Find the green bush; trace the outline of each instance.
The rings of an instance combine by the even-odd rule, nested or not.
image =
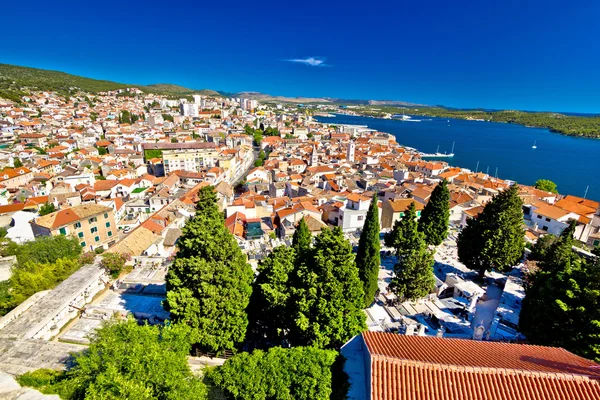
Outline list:
[[[17,377],[17,382],[22,386],[31,387],[41,389],[46,388],[47,386],[55,384],[64,374],[64,372],[45,368],[47,369],[40,369],[26,373]]]
[[[208,371],[206,377],[231,398],[236,399],[329,399],[332,394],[332,370],[339,354],[332,350],[323,350],[310,347],[296,347],[287,349],[276,347],[267,351],[257,350],[251,353],[241,353],[226,361],[224,365]],[[347,389],[347,385],[342,384],[342,389]],[[336,371],[336,381],[339,376]]]

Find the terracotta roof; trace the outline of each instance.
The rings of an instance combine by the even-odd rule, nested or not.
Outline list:
[[[22,203],[14,203],[12,204],[4,205],[0,205],[0,214],[1,214],[20,211],[24,209],[24,204]]]
[[[562,199],[555,203],[555,206],[562,208],[564,210],[575,213],[582,216],[585,216],[596,213],[596,208],[590,207],[582,203],[571,201],[566,198]]]
[[[35,224],[51,229],[56,229],[66,225],[71,224],[80,220],[101,214],[113,211],[112,208],[96,204],[84,204],[65,209],[40,217],[35,220]]]
[[[569,211],[567,211],[562,208],[547,204],[541,204],[534,212],[540,215],[551,218],[557,220],[569,214]]]
[[[412,199],[395,199],[393,200],[389,200],[388,203],[394,212],[404,212],[407,210],[411,203],[415,203],[415,209],[416,211],[420,211],[424,209],[424,205],[423,204]]]
[[[493,342],[400,335],[380,332],[364,332],[363,337],[371,357],[371,398],[375,400],[456,400],[572,400],[600,398],[600,372],[597,364],[559,348]]]

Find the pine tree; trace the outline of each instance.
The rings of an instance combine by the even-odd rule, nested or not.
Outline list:
[[[568,231],[551,248],[541,263],[541,267],[534,275],[532,285],[526,288],[526,296],[523,302],[519,320],[519,329],[532,344],[562,347],[583,357],[600,361],[600,310],[600,260],[585,261],[576,256],[571,247]]]
[[[433,263],[434,265],[433,253],[428,250],[424,234],[418,231],[418,227],[416,219],[416,213],[414,203],[411,203],[405,214],[394,227],[393,235],[398,261],[394,268],[394,276],[390,285],[390,288],[399,298],[413,300],[421,298],[430,293],[434,286],[435,280],[433,273]]]
[[[252,294],[248,308],[248,315],[250,323],[251,342],[254,347],[265,348],[276,345],[282,345],[287,331],[289,331],[292,321],[290,307],[290,300],[294,289],[291,281],[295,267],[296,253],[293,247],[279,246],[274,249],[266,258],[259,263],[258,270],[258,276],[254,282]]]
[[[412,202],[402,217],[394,223],[393,229],[386,236],[385,242],[387,246],[395,248],[397,257],[400,257],[407,253],[412,249],[419,248],[421,239],[423,239],[423,235],[417,235],[418,225],[416,210],[414,202]]]
[[[297,285],[294,289],[292,310],[294,325],[290,332],[290,343],[297,346],[313,346],[321,348],[339,348],[351,338],[366,329],[365,316],[362,310],[364,295],[350,243],[345,239],[341,228],[336,227],[332,230],[324,229],[316,238],[310,262],[300,266],[297,272]]]
[[[425,234],[426,242],[431,245],[440,245],[447,236],[450,212],[449,208],[450,194],[447,186],[448,182],[445,178],[441,183],[437,185],[433,191],[429,201],[422,212],[419,221],[419,230]]]
[[[421,249],[411,251],[400,259],[394,268],[395,276],[392,280],[390,287],[395,294],[401,299],[416,300],[425,297],[434,290],[435,280],[433,270],[434,261],[433,254],[424,247]]]
[[[522,202],[518,195],[518,186],[515,184],[494,196],[478,217],[469,219],[466,227],[460,233],[457,241],[459,260],[469,268],[478,271],[482,278],[487,270],[495,268],[501,271],[506,271],[519,262],[523,255],[525,245],[523,223]]]
[[[228,349],[233,350],[244,341],[248,320],[245,312],[251,293],[251,284],[254,276],[252,271],[233,236],[224,226],[223,217],[214,201],[213,190],[211,187],[200,190],[197,214],[185,225],[178,243],[179,251],[166,277],[167,291],[166,308],[171,314],[173,320],[185,323],[192,327],[199,336],[199,346],[206,350],[218,352]]]
[[[363,284],[363,288],[365,295],[364,303],[365,308],[371,305],[378,289],[378,277],[380,265],[380,242],[379,235],[380,231],[378,199],[376,194],[375,194],[369,208],[360,238],[358,248],[356,259],[356,264],[359,272],[359,276]]]

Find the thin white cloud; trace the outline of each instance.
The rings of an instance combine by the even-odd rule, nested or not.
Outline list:
[[[307,57],[309,58],[301,59],[290,59],[284,60],[288,62],[299,63],[309,66],[316,67],[320,67],[331,66],[327,64],[326,64],[324,58],[314,57]]]

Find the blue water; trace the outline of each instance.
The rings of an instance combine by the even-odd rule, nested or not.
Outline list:
[[[448,124],[447,119],[413,116],[423,122],[409,122],[343,115],[334,117],[315,117],[316,121],[329,123],[366,125],[373,129],[392,134],[397,138],[398,143],[429,153],[435,152],[439,144],[440,152],[450,152],[455,140],[454,158],[445,159],[449,164],[475,170],[479,160],[479,170],[495,176],[498,167],[498,178],[513,180],[524,184],[533,185],[538,178],[549,179],[557,184],[559,192],[583,197],[588,186],[587,198],[600,200],[600,139],[576,138],[553,133],[546,129],[525,127],[511,124],[450,119]],[[533,142],[537,140],[537,149],[532,149]]]

